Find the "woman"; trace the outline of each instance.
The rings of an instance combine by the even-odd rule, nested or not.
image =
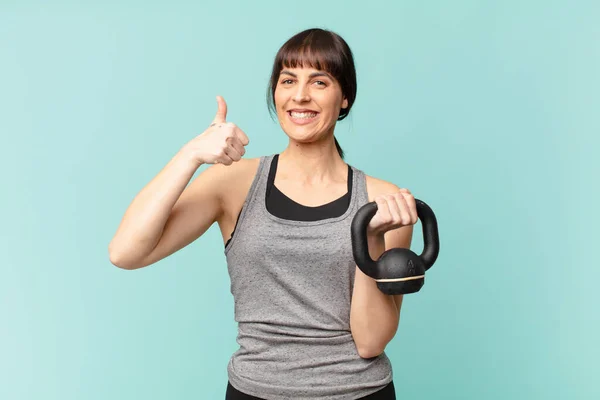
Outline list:
[[[249,138],[238,126],[226,120],[227,107],[223,98],[217,96],[218,110],[215,118],[206,131],[186,144],[157,176],[138,194],[129,207],[109,247],[111,262],[120,268],[135,269],[150,265],[184,247],[202,235],[214,222],[218,223],[223,237],[238,327],[237,341],[241,348],[230,358],[226,399],[395,399],[391,363],[383,351],[397,330],[402,297],[382,294],[372,279],[358,269],[352,257],[350,234],[351,221],[358,208],[370,201],[377,201],[378,209],[367,229],[370,256],[375,258],[390,247],[410,247],[413,225],[417,222],[416,204],[410,192],[393,184],[370,176],[344,162],[343,152],[334,136],[335,123],[348,115],[356,96],[356,76],[352,53],[345,41],[335,33],[320,29],[309,29],[294,36],[283,45],[275,58],[269,90],[269,103],[289,141],[287,148],[279,154],[250,159],[242,158]],[[213,164],[203,172],[187,187],[189,180],[201,164]]]

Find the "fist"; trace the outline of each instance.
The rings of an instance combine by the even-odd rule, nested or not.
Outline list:
[[[415,225],[418,219],[415,199],[408,189],[403,188],[396,192],[377,196],[374,200],[377,204],[377,211],[369,223],[367,229],[368,234],[379,235],[391,230],[405,226]]]
[[[228,166],[242,158],[245,153],[245,147],[249,142],[247,135],[238,127],[234,123],[226,121],[227,107],[225,100],[221,96],[217,96],[218,109],[216,115],[211,124],[204,132],[184,146],[186,151],[200,164],[215,164],[220,163]]]

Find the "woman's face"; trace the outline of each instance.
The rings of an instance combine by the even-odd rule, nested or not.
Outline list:
[[[278,118],[283,129],[290,138],[300,142],[311,142],[324,137],[333,130],[341,109],[348,107],[348,101],[343,97],[340,85],[332,76],[325,72],[311,68],[288,68],[284,67],[280,73],[274,96]]]

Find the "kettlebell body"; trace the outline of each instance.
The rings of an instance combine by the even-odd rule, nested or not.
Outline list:
[[[359,209],[353,220],[351,228],[351,234],[353,253],[356,263],[362,272],[376,280],[379,290],[388,295],[407,294],[418,292],[424,284],[425,272],[433,265],[439,253],[439,239],[437,221],[433,212],[429,206],[420,200],[416,199],[417,213],[423,227],[424,247],[422,254],[418,255],[409,249],[403,248],[397,248],[386,250],[377,261],[372,260],[368,251],[367,226],[377,211],[377,204],[373,202],[368,203]]]
[[[396,248],[398,249],[390,249],[384,252],[377,261],[378,268],[377,269],[378,274],[376,279],[378,288],[385,294],[404,294],[413,293],[419,291],[424,284],[425,272],[426,268],[422,260],[413,252],[408,249]]]

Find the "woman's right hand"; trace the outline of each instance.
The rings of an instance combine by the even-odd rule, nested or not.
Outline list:
[[[187,143],[182,149],[187,154],[199,165],[206,164],[215,164],[220,163],[228,166],[242,158],[245,153],[244,146],[248,145],[249,140],[246,134],[232,122],[226,122],[227,106],[224,99],[220,96],[217,96],[218,110],[212,124],[204,132]]]

